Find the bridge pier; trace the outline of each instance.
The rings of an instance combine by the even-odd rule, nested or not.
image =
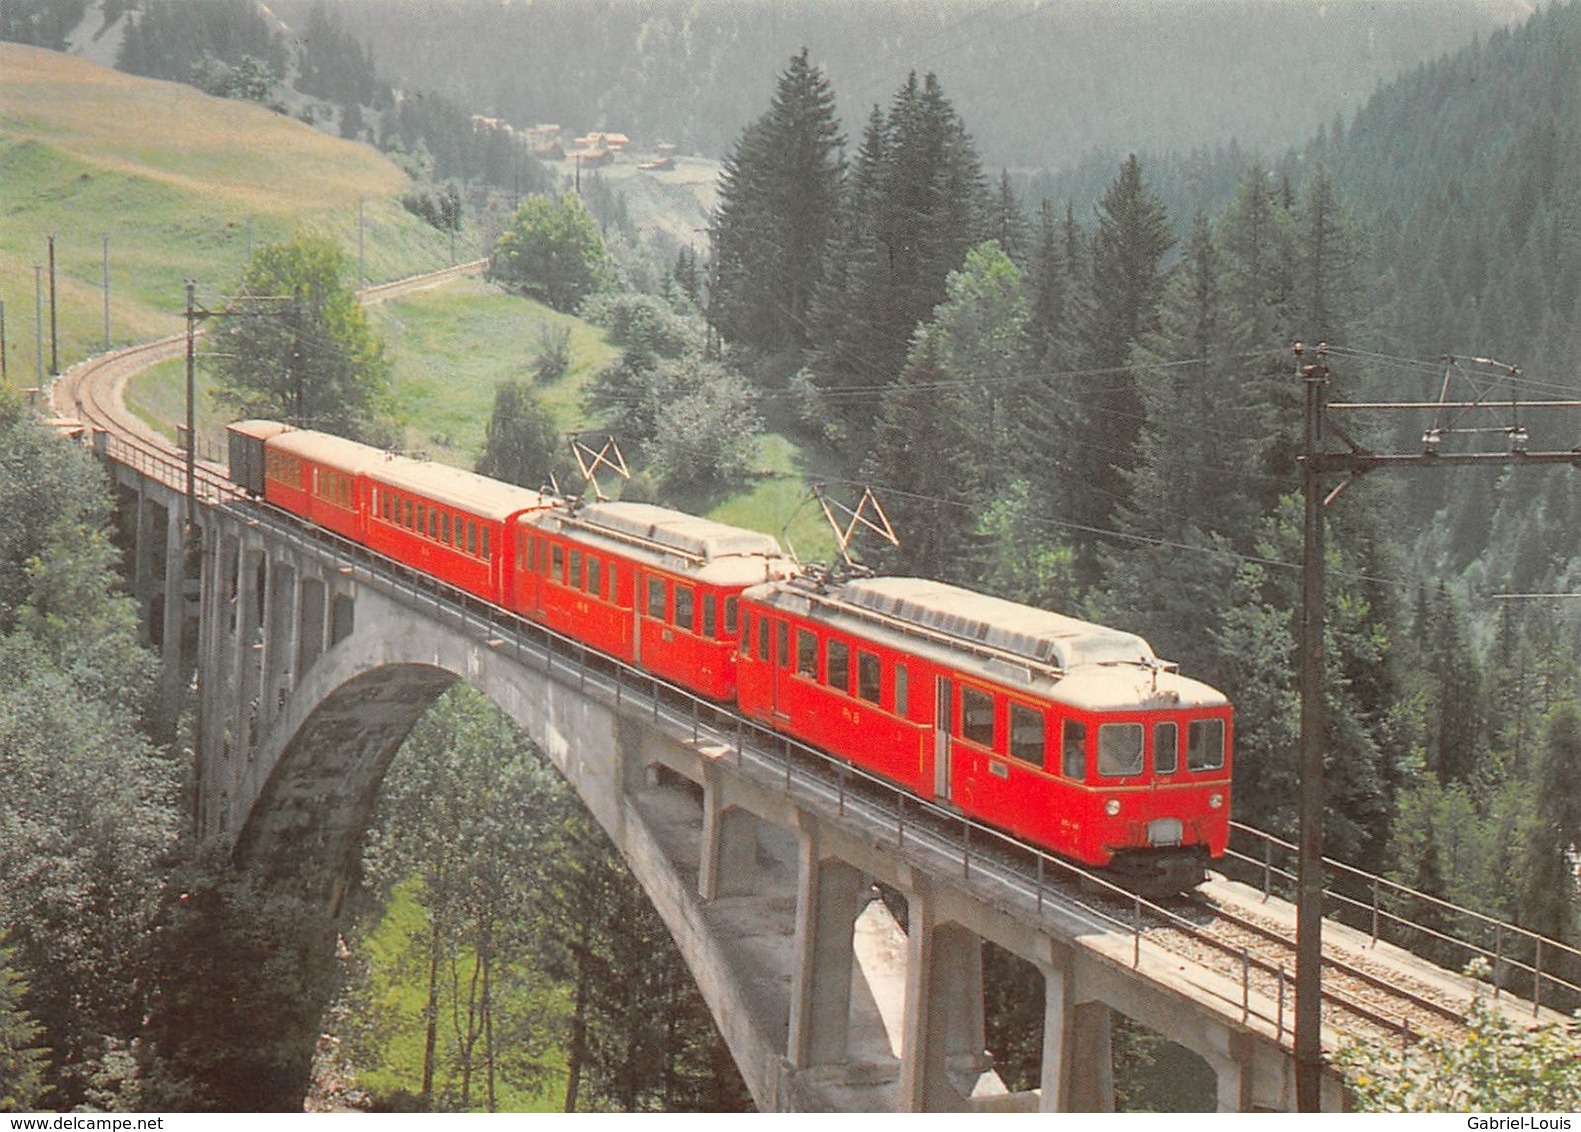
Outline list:
[[[850,1057],[851,1012],[855,958],[854,944],[856,920],[872,891],[861,872],[841,860],[823,857],[815,829],[799,830],[797,918],[787,1058],[796,1070],[846,1063]]]
[[[962,924],[941,920],[925,883],[907,892],[908,910],[905,1025],[903,1041],[899,1109],[910,1112],[967,1110],[981,1076],[992,1067],[986,1049],[983,997],[982,939]]]

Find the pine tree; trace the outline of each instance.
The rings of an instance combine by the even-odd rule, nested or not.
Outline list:
[[[834,234],[843,174],[843,139],[835,113],[833,92],[825,75],[811,65],[804,47],[781,76],[769,111],[746,129],[724,164],[712,229],[717,276],[710,306],[711,320],[726,338],[767,352],[805,347],[809,341],[808,314],[825,268],[828,244]]]
[[[1077,329],[1080,365],[1093,375],[1074,389],[1070,441],[1080,446],[1084,477],[1062,484],[1063,507],[1068,518],[1091,527],[1106,528],[1125,499],[1125,473],[1135,467],[1137,444],[1143,421],[1143,408],[1135,374],[1126,369],[1134,345],[1159,329],[1159,309],[1166,277],[1163,259],[1174,243],[1164,206],[1143,183],[1140,164],[1133,154],[1124,164],[1099,204],[1092,248],[1090,287]]]
[[[836,288],[825,288],[820,301],[814,370],[823,389],[882,386],[893,382],[905,366],[914,331],[944,298],[947,276],[963,264],[967,252],[988,233],[986,189],[972,139],[932,73],[919,83],[914,73],[896,96],[886,118],[872,118],[851,181],[846,215],[853,228],[840,250],[847,257]],[[865,432],[871,426],[872,414],[862,403],[852,403],[849,424]]]

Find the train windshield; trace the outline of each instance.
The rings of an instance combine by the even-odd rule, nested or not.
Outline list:
[[[1223,768],[1225,759],[1225,724],[1220,718],[1191,721],[1188,730],[1187,757],[1189,769],[1193,771],[1215,770]]]
[[[1108,723],[1100,726],[1098,732],[1098,746],[1097,767],[1099,775],[1105,777],[1126,777],[1140,774],[1143,766],[1143,726],[1139,723]]]

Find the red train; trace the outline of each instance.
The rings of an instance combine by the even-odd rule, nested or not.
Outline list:
[[[643,503],[577,502],[276,422],[248,421],[230,425],[231,478],[266,501],[711,700],[733,704],[752,719],[1041,847],[1153,890],[1178,890],[1200,882],[1208,858],[1223,855],[1228,839],[1232,730],[1231,707],[1220,692],[1176,673],[1138,636],[940,583],[915,578],[836,578],[799,568],[772,537]]]

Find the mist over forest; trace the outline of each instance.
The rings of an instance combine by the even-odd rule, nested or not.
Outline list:
[[[1383,83],[1414,66],[1530,15],[1535,5],[1524,0],[1397,0],[1333,3],[1310,0],[1059,0],[863,0],[662,0],[640,4],[624,0],[329,0],[329,8],[350,34],[368,44],[383,76],[398,88],[430,90],[518,125],[550,121],[575,130],[609,129],[717,159],[767,100],[776,71],[802,46],[829,77],[846,130],[853,135],[873,105],[885,105],[909,72],[935,72],[971,131],[986,167],[1024,169],[1068,166],[1089,149],[1166,153],[1227,145],[1273,152],[1299,143],[1338,115],[1350,115]],[[299,28],[320,0],[280,0],[270,6],[286,24]]]

